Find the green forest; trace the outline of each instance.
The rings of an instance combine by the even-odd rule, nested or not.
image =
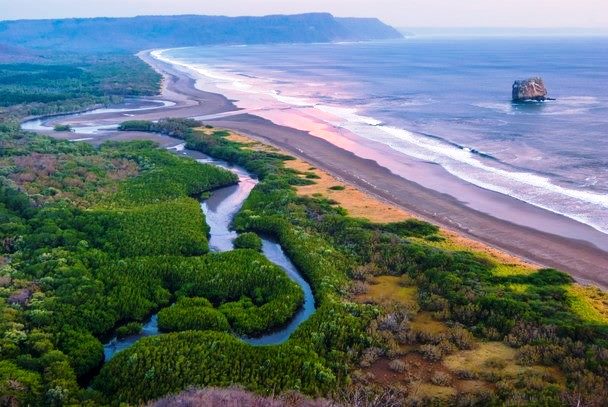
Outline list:
[[[35,405],[77,403],[89,397],[85,388],[80,388],[77,382],[101,364],[103,356],[100,341],[123,323],[143,320],[154,310],[169,304],[177,289],[169,284],[180,277],[141,272],[141,265],[154,256],[190,257],[203,255],[208,251],[205,222],[196,197],[205,192],[237,182],[233,173],[212,166],[203,165],[159,149],[149,142],[107,144],[99,148],[13,131],[0,133],[2,172],[0,215],[2,219],[1,315],[2,337],[0,341],[2,368],[1,393],[19,402]],[[94,188],[64,193],[62,186],[76,184],[76,180],[95,180]],[[10,377],[22,376],[26,382],[10,389]],[[264,290],[260,302],[274,294]],[[193,267],[215,267],[210,261]]]
[[[312,285],[318,304],[318,312],[299,329],[284,347],[295,346],[314,350],[332,371],[338,385],[349,382],[348,375],[357,361],[369,357],[369,350],[379,346],[378,354],[390,355],[396,344],[417,344],[425,360],[436,361],[462,350],[472,349],[478,341],[500,341],[517,350],[519,364],[562,367],[563,383],[542,375],[528,381],[496,374],[485,378],[495,385],[476,394],[459,395],[453,402],[461,399],[483,403],[516,403],[550,405],[568,405],[570,400],[580,399],[592,405],[600,405],[606,395],[608,327],[604,321],[588,318],[576,310],[576,300],[570,293],[574,281],[567,275],[551,268],[519,274],[516,267],[506,272],[504,267],[472,252],[438,248],[436,242],[443,240],[435,226],[414,220],[391,224],[376,224],[348,217],[343,209],[324,197],[299,197],[294,192],[292,186],[310,182],[308,177],[284,166],[289,157],[276,153],[249,149],[226,139],[226,131],[200,132],[192,130],[183,133],[188,147],[243,166],[260,177],[261,181],[248,198],[235,223],[238,230],[273,236],[280,242],[292,260]],[[360,305],[349,301],[356,282],[384,275],[399,276],[406,285],[416,286],[418,307],[451,327],[444,335],[418,334],[407,322],[409,312],[391,307]],[[124,378],[112,391],[120,393],[135,384],[127,379],[135,373],[127,368],[126,359],[148,348],[142,343],[110,363],[107,368]],[[375,332],[360,327],[369,325],[366,319],[379,323]],[[315,394],[323,393],[324,385],[320,382],[313,384]],[[256,383],[243,383],[246,387],[263,392]],[[399,320],[382,326],[388,317]],[[153,348],[162,347],[162,339],[157,339]],[[310,387],[297,387],[310,394]],[[223,385],[220,381],[203,385]],[[152,363],[149,368],[161,368]]]
[[[54,55],[44,63],[22,63],[0,64],[0,118],[19,117],[33,115],[43,115],[76,111],[123,101],[124,97],[152,96],[158,93],[161,77],[136,56],[119,54],[100,56],[84,55]]]
[[[3,109],[0,132],[0,405],[139,405],[191,387],[240,387],[269,397],[293,390],[311,397],[324,397],[345,405],[388,405],[399,402],[411,405],[579,405],[601,406],[608,397],[608,318],[596,310],[568,275],[553,269],[528,269],[498,263],[479,253],[451,246],[436,226],[413,219],[383,225],[354,217],[326,195],[298,196],[296,186],[315,184],[314,171],[300,172],[286,166],[294,158],[270,149],[259,149],[227,139],[229,133],[190,119],[166,119],[158,122],[128,121],[120,129],[157,132],[185,140],[187,147],[245,168],[260,180],[233,221],[236,249],[225,253],[209,253],[208,228],[199,202],[216,189],[239,182],[234,173],[173,154],[147,141],[107,142],[97,147],[81,142],[62,141],[22,131],[14,118],[42,112],[51,113],[91,107],[119,96],[156,93],[159,78],[138,61],[109,57],[105,60],[57,65],[0,65],[0,90],[14,99]],[[261,236],[276,240],[313,289],[317,311],[280,346],[251,346],[239,338],[261,336],[287,324],[303,304],[303,292],[284,272],[261,254]],[[102,343],[115,336],[123,337],[140,331],[144,322],[157,311],[160,335],[143,339],[105,362]],[[382,283],[395,282],[391,301],[375,301],[371,292]],[[410,381],[377,381],[378,370]],[[598,303],[608,304],[606,294],[599,291],[593,293]],[[476,367],[475,357],[488,348],[488,356]]]

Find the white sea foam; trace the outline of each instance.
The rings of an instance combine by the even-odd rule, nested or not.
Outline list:
[[[318,104],[314,107],[319,110],[342,118],[350,122],[360,123],[365,124],[372,126],[379,126],[382,122],[374,118],[357,114],[357,109],[353,108],[348,108],[331,106],[327,105]]]
[[[195,71],[221,88],[234,92],[253,93],[270,97],[291,108],[311,107],[334,118],[329,120],[323,116],[331,124],[348,130],[362,137],[385,144],[396,151],[417,159],[439,164],[452,175],[479,187],[504,194],[539,207],[571,218],[589,225],[608,234],[608,195],[595,193],[591,191],[568,188],[554,184],[549,178],[531,172],[519,171],[510,171],[495,166],[485,158],[474,152],[474,147],[460,148],[432,137],[419,134],[395,126],[385,125],[378,119],[360,114],[357,109],[319,103],[299,96],[292,96],[281,93],[275,85],[271,90],[262,84],[254,82],[242,82],[236,75],[219,71],[208,66],[196,65],[166,57],[162,51],[155,51],[151,55],[166,62],[179,65]],[[563,113],[580,108],[588,108],[596,102],[592,97],[566,98],[558,110]],[[515,113],[510,103],[480,103],[476,106],[503,111],[505,113]]]
[[[551,100],[543,103],[541,111],[535,111],[534,114],[553,116],[574,115],[583,113],[596,106],[599,101],[596,97],[590,96],[569,96],[567,97],[561,97],[556,100]],[[517,114],[526,114],[526,111],[521,109],[521,106],[514,105],[507,101],[503,102],[485,101],[472,104],[474,106],[496,111],[506,114],[512,115]]]
[[[278,90],[272,90],[268,92],[260,92],[263,93],[267,93],[279,102],[294,106],[301,107],[310,107],[314,106],[314,103],[307,100],[301,98],[282,95]]]
[[[439,164],[450,173],[461,179],[479,187],[501,193],[568,217],[589,225],[608,234],[608,220],[606,216],[608,208],[608,196],[584,190],[566,188],[552,183],[550,179],[530,172],[509,171],[486,164],[484,159],[470,152],[428,137],[395,127],[381,126],[363,130],[360,125],[344,123],[344,127],[360,135],[381,142],[402,153],[415,158]],[[389,136],[379,134],[383,132]]]

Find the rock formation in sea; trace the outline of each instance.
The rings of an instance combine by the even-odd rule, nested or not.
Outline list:
[[[529,101],[542,101],[547,100],[547,91],[545,87],[543,79],[539,77],[533,77],[528,79],[515,81],[512,88],[512,100],[516,102]]]

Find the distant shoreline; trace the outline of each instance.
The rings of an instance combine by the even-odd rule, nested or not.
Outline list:
[[[312,136],[304,131],[277,125],[265,119],[249,114],[240,113],[235,105],[223,95],[200,91],[195,86],[195,79],[180,69],[152,57],[149,51],[141,51],[138,56],[164,76],[162,98],[175,102],[176,106],[140,112],[133,118],[151,120],[166,117],[203,117],[229,112],[227,117],[204,120],[211,124],[238,132],[286,151],[302,159],[363,191],[403,209],[417,217],[429,221],[457,234],[481,242],[491,247],[538,265],[556,268],[569,273],[580,282],[608,288],[608,253],[589,243],[559,236],[508,222],[470,208],[451,196],[439,193],[396,175],[372,160],[362,158],[321,138]],[[124,132],[98,136],[97,141],[150,138],[149,134]],[[101,124],[113,124],[126,118],[109,113],[96,115],[95,120]],[[509,205],[525,205],[517,200],[503,197]],[[160,142],[168,143],[167,137],[157,137]]]

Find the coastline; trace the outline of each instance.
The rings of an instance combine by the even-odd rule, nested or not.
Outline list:
[[[434,191],[394,174],[374,161],[361,158],[352,153],[316,137],[312,137],[305,132],[276,125],[253,115],[233,116],[230,120],[209,121],[213,125],[232,130],[283,150],[326,171],[335,177],[369,194],[403,209],[413,216],[433,223],[458,236],[462,236],[523,260],[527,263],[545,267],[552,267],[570,273],[579,283],[596,285],[608,289],[608,275],[602,275],[608,268],[608,254],[586,242],[566,238],[511,223],[471,209],[451,196]],[[515,205],[525,204],[514,200]],[[349,169],[356,168],[356,172]]]
[[[229,129],[285,151],[327,172],[337,179],[398,208],[414,216],[438,225],[454,236],[463,236],[482,243],[479,247],[486,245],[492,250],[497,249],[508,254],[535,264],[557,268],[570,274],[580,282],[594,284],[604,288],[608,286],[608,253],[587,242],[563,237],[506,221],[471,208],[452,196],[429,189],[397,175],[373,160],[359,157],[354,153],[304,131],[276,124],[260,117],[240,112],[234,104],[222,95],[200,91],[195,86],[195,80],[182,70],[152,57],[149,51],[144,51],[137,55],[164,76],[162,98],[176,102],[175,106],[138,112],[136,119],[153,120],[163,117],[198,117],[215,126]],[[96,136],[94,141],[141,138],[150,138],[149,134],[127,132]],[[95,115],[96,122],[102,124],[130,119],[113,113]],[[503,200],[506,205],[526,205],[504,195]],[[543,209],[537,209],[540,220],[543,213]],[[167,137],[157,137],[162,141],[165,146]]]

